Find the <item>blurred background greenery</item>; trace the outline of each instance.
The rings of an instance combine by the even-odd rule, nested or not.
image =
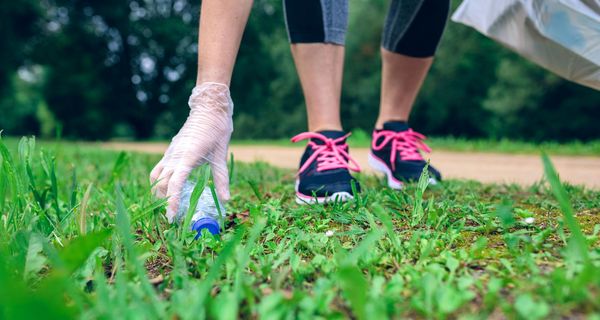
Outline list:
[[[99,140],[115,138],[130,139],[168,139],[176,132],[187,116],[187,98],[195,82],[199,1],[177,0],[13,0],[0,3],[0,28],[3,39],[0,43],[0,127],[5,135],[34,134],[52,138],[58,131],[66,138]],[[427,135],[493,139],[506,138],[527,141],[563,141],[600,139],[600,92],[567,82],[528,62],[467,27],[449,22],[436,61],[419,97],[411,121],[413,126]],[[303,98],[289,50],[284,24],[281,0],[256,0],[239,56],[232,84],[232,93],[235,103],[235,139],[267,139],[288,137],[306,129]],[[342,116],[346,129],[370,131],[377,115],[380,77],[379,42],[388,0],[352,0],[344,84]],[[453,1],[454,9],[460,1]]]

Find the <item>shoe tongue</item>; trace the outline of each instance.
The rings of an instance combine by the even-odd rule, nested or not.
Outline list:
[[[321,131],[316,132],[326,137],[332,139],[336,139],[344,136],[345,134],[345,132],[343,131],[331,130],[325,130]],[[312,138],[311,141],[319,145],[321,145],[325,143],[321,140]]]
[[[383,130],[386,130],[398,132],[407,131],[409,128],[408,123],[405,121],[388,121],[390,122],[385,122],[383,125]]]

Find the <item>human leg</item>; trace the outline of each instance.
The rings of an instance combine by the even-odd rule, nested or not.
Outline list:
[[[344,55],[344,47],[336,44],[318,43],[300,43],[291,45],[291,50],[302,87],[305,99],[307,114],[308,126],[308,130],[314,132],[326,130],[342,130],[342,126],[340,118],[340,102],[342,78]]]
[[[430,152],[429,148],[423,141],[425,137],[409,128],[408,121],[415,100],[431,65],[446,22],[449,8],[449,0],[422,0],[408,1],[392,0],[386,21],[382,43],[382,83],[379,115],[373,133],[373,141],[369,161],[374,168],[385,173],[390,187],[400,190],[403,181],[418,179],[427,164],[420,152]],[[435,168],[428,166],[431,182],[441,180],[441,175]]]
[[[376,128],[381,129],[385,121],[407,121],[418,93],[433,61],[433,57],[442,34],[449,10],[449,0],[426,0],[408,1],[392,0],[386,20],[381,50],[382,60],[382,81],[379,117],[376,124]]]
[[[350,175],[349,170],[359,171],[358,164],[351,159],[340,119],[340,101],[344,55],[344,40],[347,23],[347,0],[284,0],[286,20],[292,52],[304,94],[307,110],[309,132],[298,135],[293,138],[294,142],[309,139],[306,149],[301,159],[296,188],[297,203],[323,203],[333,201],[342,201],[352,198],[355,190],[360,191],[359,183]]]
[[[340,119],[340,101],[344,56],[344,41],[347,24],[347,0],[284,0],[286,24],[291,44],[291,50],[304,94],[307,109],[308,129],[313,132],[324,130],[342,130],[342,125]]]

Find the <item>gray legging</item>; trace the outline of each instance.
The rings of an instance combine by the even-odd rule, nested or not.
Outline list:
[[[391,0],[385,23],[382,39],[382,46],[390,51],[414,57],[429,57],[434,55],[441,37],[449,12],[449,0]],[[344,45],[348,21],[348,0],[283,0],[288,34],[291,43],[330,43]]]

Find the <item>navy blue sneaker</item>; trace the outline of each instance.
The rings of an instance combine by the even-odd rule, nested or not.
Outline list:
[[[349,156],[346,138],[350,135],[340,131],[321,131],[319,132],[308,132],[302,133],[292,138],[292,142],[310,139],[301,160],[296,182],[296,203],[301,204],[325,203],[336,201],[346,201],[353,198],[352,181],[356,184],[356,191],[360,193],[360,184],[350,175],[349,170],[359,172],[361,167]]]
[[[426,152],[432,151],[424,142],[425,136],[410,129],[406,122],[398,121],[385,122],[382,130],[375,130],[373,134],[371,150],[369,154],[369,164],[376,170],[385,174],[387,177],[388,186],[394,189],[402,189],[403,182],[408,181],[417,181],[427,163],[422,156],[421,151]],[[441,173],[430,165],[428,168],[430,176],[430,183],[434,184],[441,180]]]

